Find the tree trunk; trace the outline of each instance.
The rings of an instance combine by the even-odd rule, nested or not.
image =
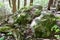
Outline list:
[[[18,11],[20,7],[20,0],[18,0]]]
[[[33,3],[33,0],[30,0],[30,4],[32,7]]]
[[[12,10],[14,14],[16,11],[16,0],[12,0],[13,10]]]
[[[24,0],[24,6],[26,6],[26,4],[27,0]]]
[[[9,0],[9,4],[11,8],[11,0]]]
[[[48,10],[50,10],[51,5],[53,4],[53,0],[49,0],[48,6]]]

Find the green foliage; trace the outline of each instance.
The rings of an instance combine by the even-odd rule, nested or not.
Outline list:
[[[33,8],[35,7],[29,6],[31,7],[25,7],[21,8],[18,12],[19,13],[17,17],[16,15],[15,22],[16,23],[24,25],[29,24],[30,21],[34,19],[31,19],[35,16],[39,16],[41,13],[42,7],[40,5],[39,8],[35,8],[33,12]],[[32,10],[33,13],[31,13]],[[33,14],[33,15],[32,16],[32,14]]]
[[[56,25],[54,25],[51,29],[51,31],[54,31],[55,33],[59,33],[60,31],[59,27]],[[57,37],[55,38],[60,39],[60,35],[54,35],[54,37]]]
[[[56,25],[54,25],[51,29],[51,31],[55,31],[56,33],[60,32],[60,30],[58,26]]]
[[[46,4],[47,4],[47,1],[49,1],[47,0],[47,1],[44,1],[42,0],[44,2],[40,4],[43,4],[43,5],[37,8],[34,7],[32,6],[29,6],[29,7],[24,7],[20,9],[20,10],[18,11],[18,15],[13,17],[15,22],[14,22],[14,24],[12,25],[13,27],[11,27],[11,25],[8,26],[0,27],[0,32],[8,32],[7,35],[13,35],[15,37],[16,40],[23,40],[24,38],[23,36],[24,36],[24,32],[26,30],[27,27],[27,24],[30,24],[31,20],[33,20],[33,16],[39,16],[41,14],[42,6],[44,6],[45,7]],[[58,27],[56,26],[56,18],[54,16],[50,14],[50,15],[46,15],[38,23],[36,26],[34,26],[34,29],[35,29],[35,35],[36,35],[36,37],[47,37],[50,36],[50,35],[52,31],[55,31],[55,32],[60,32],[60,30],[58,29]],[[3,6],[3,3],[0,3],[0,7],[2,7]],[[4,37],[1,37],[0,40],[4,40]],[[33,8],[35,8],[35,10],[32,10]],[[17,24],[17,28],[16,25],[14,25],[14,24]],[[33,13],[30,12],[33,11]],[[33,14],[32,16],[31,14]],[[2,18],[0,17],[0,19]],[[13,28],[13,27],[15,27]]]
[[[50,36],[52,31],[51,32],[51,28],[56,24],[56,19],[54,15],[50,14],[51,15],[45,15],[35,27],[34,25],[36,37],[40,38],[43,37],[49,37]]]
[[[16,40],[20,40],[24,38],[23,37],[22,35],[23,35],[21,31],[20,32],[19,28],[15,29],[16,28],[12,28],[8,26],[4,26],[6,27],[0,27],[0,32],[8,33],[5,35],[9,35],[7,36],[12,35],[13,35]],[[1,37],[0,39],[3,40],[5,38]]]
[[[13,25],[7,25],[3,24],[1,28],[0,26],[0,32],[8,32],[7,35],[13,35],[14,36],[16,40],[23,40],[24,38],[23,34],[24,36],[24,31],[25,31],[27,27],[27,23],[28,25],[32,19],[33,21],[32,16],[34,15],[29,14],[32,12],[30,12],[32,8],[33,7],[27,7],[29,8],[25,7],[23,8],[18,11],[18,15],[16,15],[14,16],[13,14],[13,18],[15,22],[14,21]],[[36,13],[37,16],[38,12],[40,14],[39,10],[37,10],[34,12],[32,13]],[[15,25],[16,24],[18,25]],[[5,25],[5,26],[4,27],[4,25]]]
[[[9,32],[12,28],[8,26],[3,26],[5,27],[0,27],[0,32]]]
[[[15,18],[15,24],[19,24],[21,26],[18,28],[19,30],[18,30],[19,32],[14,32],[14,35],[16,39],[22,40],[24,37],[23,36],[24,35],[24,32],[26,30],[27,27],[27,24],[30,24],[31,20],[34,20],[32,18],[33,15],[30,14],[31,8],[28,7],[27,9],[26,7],[22,8],[21,10],[18,11],[19,14],[17,16],[15,16],[16,18]],[[37,14],[40,14],[39,10],[36,10],[35,12],[32,13],[36,13],[36,16]],[[19,36],[22,38],[19,38]],[[20,35],[18,36],[18,35]],[[16,30],[15,30],[16,31]],[[18,36],[18,37],[17,36]]]
[[[40,15],[41,11],[42,10],[36,9],[35,12],[35,16],[36,16]]]
[[[25,25],[31,20],[31,16],[30,15],[25,13],[21,13],[19,17],[17,17],[16,22],[17,23],[21,25]]]
[[[13,27],[11,27],[11,25],[8,26],[0,27],[0,32],[8,32],[7,35],[13,35],[15,37],[16,40],[23,40],[24,39],[24,31],[26,30],[27,27],[27,24],[30,24],[30,22],[33,20],[33,16],[39,16],[41,14],[42,7],[36,8],[31,6],[31,7],[24,7],[22,8],[18,11],[18,15],[15,16],[13,17],[14,18],[14,20],[15,21],[14,24],[12,25]],[[50,14],[49,15],[46,15],[41,20],[40,19],[36,26],[34,26],[34,29],[35,29],[35,34],[37,38],[41,38],[41,37],[44,37],[45,38],[45,37],[49,37],[53,31],[57,33],[57,32],[60,32],[60,30],[56,24],[56,19],[60,19],[60,18],[57,18],[54,15]],[[32,10],[34,8],[36,9],[34,11]],[[33,15],[32,14],[31,11],[33,11]],[[16,23],[17,25],[15,25]],[[14,28],[13,28],[14,27]]]
[[[5,37],[4,36],[0,38],[0,40],[4,40]]]
[[[8,32],[10,33],[7,33],[7,35],[12,35],[12,32]]]
[[[16,39],[17,40],[23,40],[24,39],[23,35],[24,37],[24,31],[26,30],[27,26],[27,24],[30,24],[31,20],[34,20],[32,19],[34,15],[31,15],[31,14],[30,10],[31,12],[33,7],[32,6],[30,7],[24,7],[18,11],[18,15],[16,16],[14,16],[14,17],[15,22],[13,23],[19,25],[18,28],[15,29],[14,27],[12,31],[13,33],[13,34]],[[33,12],[36,16],[38,14],[39,15],[41,11],[40,12],[41,8],[40,10],[38,9],[37,9]]]

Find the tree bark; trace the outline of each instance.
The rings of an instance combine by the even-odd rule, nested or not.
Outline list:
[[[20,0],[18,0],[18,11],[20,7]]]
[[[30,0],[30,4],[32,7],[33,3],[33,0]]]
[[[9,4],[11,8],[11,0],[9,0]]]
[[[14,14],[16,11],[16,0],[12,0],[13,10],[12,10]]]
[[[49,0],[48,6],[48,10],[50,10],[51,5],[53,4],[53,0]]]
[[[26,4],[27,0],[24,0],[24,6],[26,6]]]

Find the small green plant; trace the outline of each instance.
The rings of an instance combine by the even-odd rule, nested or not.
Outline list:
[[[59,26],[55,25],[51,28],[51,31],[55,31],[55,33],[56,33],[60,32]]]
[[[50,14],[51,15],[46,15],[39,21],[41,22],[37,22],[39,23],[35,26],[34,25],[35,30],[35,34],[37,38],[42,38],[49,37],[50,36],[52,31],[51,32],[51,28],[56,24],[56,19],[54,15]]]
[[[25,13],[21,13],[19,17],[18,16],[15,22],[16,23],[21,24],[19,25],[24,25],[29,24],[27,23],[31,20],[31,16],[30,15]]]
[[[50,30],[55,32],[55,34],[60,32],[59,26],[55,25],[51,28],[52,29]],[[56,37],[54,38],[60,39],[60,35],[58,34],[53,36]]]
[[[4,36],[0,38],[0,40],[6,40],[4,39],[5,37]]]

